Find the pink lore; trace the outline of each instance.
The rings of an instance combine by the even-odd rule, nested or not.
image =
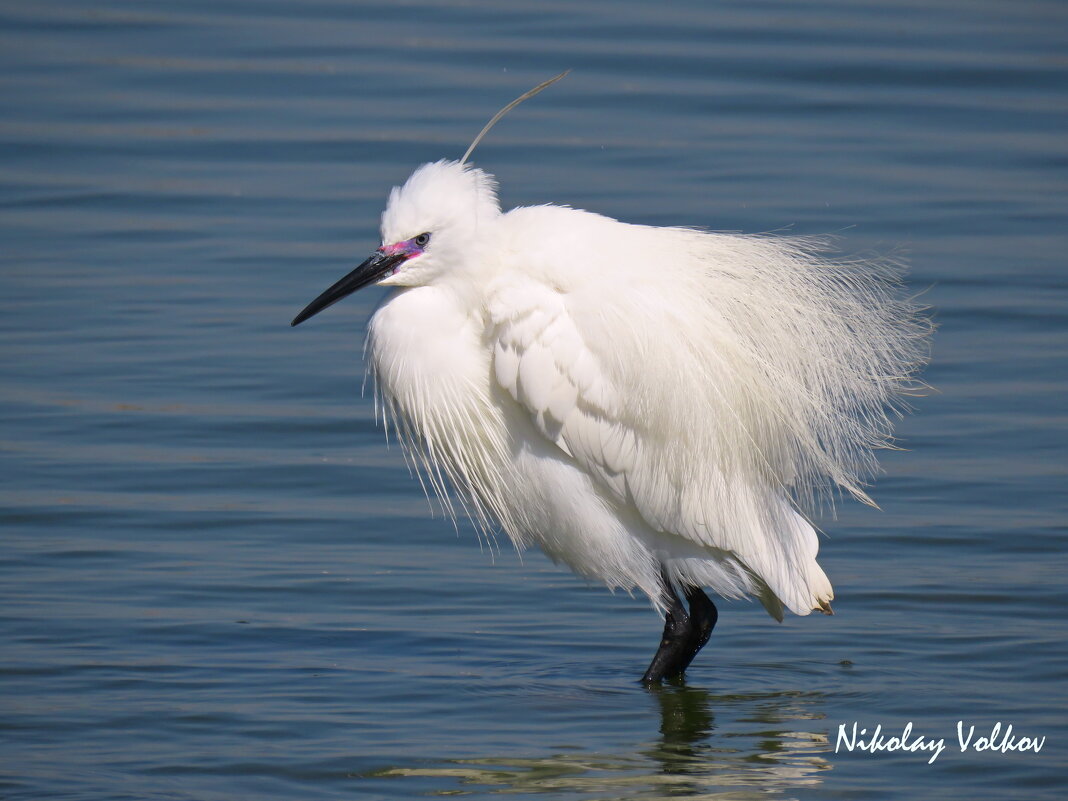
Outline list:
[[[408,259],[422,254],[423,250],[416,245],[412,239],[388,245],[384,245],[378,250],[385,255],[393,255],[404,254]]]
[[[423,253],[423,249],[415,244],[414,239],[412,239],[381,246],[377,251],[386,256],[390,256],[403,255],[405,258],[392,267],[388,272],[388,276],[395,275],[406,261]]]

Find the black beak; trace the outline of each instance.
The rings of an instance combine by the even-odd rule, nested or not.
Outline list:
[[[315,299],[292,320],[291,326],[297,325],[358,290],[385,277],[395,265],[407,258],[405,253],[386,254],[377,250],[373,255]]]

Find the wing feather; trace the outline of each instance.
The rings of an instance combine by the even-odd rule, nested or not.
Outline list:
[[[493,302],[494,373],[500,386],[529,414],[538,431],[592,476],[616,504],[634,504],[652,530],[671,533],[711,548],[709,558],[726,553],[771,590],[771,596],[763,599],[774,616],[781,617],[780,599],[796,612],[806,614],[815,604],[806,573],[823,574],[815,564],[816,536],[810,525],[776,494],[727,480],[723,473],[704,464],[693,470],[694,460],[715,464],[715,457],[696,454],[686,430],[701,424],[699,420],[675,419],[674,409],[661,409],[661,416],[674,420],[677,436],[665,439],[660,431],[644,423],[650,418],[639,405],[643,392],[625,393],[605,365],[605,358],[592,351],[564,296],[534,281],[499,292]],[[619,358],[642,358],[640,353],[626,353]],[[824,597],[831,591],[824,576]],[[801,560],[793,557],[798,550],[805,551]]]
[[[489,289],[489,333],[494,342],[494,371],[501,387],[530,415],[537,429],[598,482],[610,500],[637,511],[649,527],[705,548],[711,558],[734,558],[793,611],[803,614],[832,598],[831,586],[815,561],[819,537],[799,509],[815,508],[839,489],[866,501],[864,482],[877,468],[873,450],[889,444],[892,416],[907,406],[902,398],[923,388],[911,378],[926,360],[930,325],[910,299],[902,297],[894,264],[823,260],[819,242],[626,225],[582,211],[557,207],[535,207],[510,211],[505,222],[516,237],[508,258],[521,259]],[[775,601],[762,597],[771,612]]]

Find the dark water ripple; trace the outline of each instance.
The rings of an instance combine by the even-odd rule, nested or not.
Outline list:
[[[552,798],[1059,799],[1068,773],[1064,562],[1068,351],[1068,138],[1068,14],[1061,2],[902,2],[540,3],[154,2],[0,2],[0,224],[2,480],[0,487],[0,796],[15,799],[407,798],[444,794]],[[568,66],[573,76],[499,126],[479,150],[479,162],[500,177],[505,204],[563,202],[638,222],[837,236],[848,252],[901,255],[940,326],[928,379],[936,389],[900,427],[906,451],[889,453],[875,494],[882,512],[845,506],[825,522],[824,564],[838,591],[835,617],[773,623],[747,603],[726,603],[714,639],[683,685],[645,692],[633,682],[657,639],[658,623],[642,601],[588,587],[534,553],[520,557],[432,514],[395,448],[386,450],[361,385],[361,326],[380,296],[369,291],[305,332],[287,328],[294,311],[373,246],[385,191],[423,161],[458,156],[486,117],[518,91]],[[949,750],[932,766],[920,754],[835,754],[837,727],[854,722],[948,738]],[[997,720],[1048,740],[1041,754],[958,754],[953,744],[958,719],[987,729]]]

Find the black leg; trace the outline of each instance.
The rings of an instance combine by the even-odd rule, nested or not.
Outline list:
[[[707,642],[718,618],[718,613],[713,603],[699,587],[685,587],[684,593],[689,605],[689,613],[676,595],[663,565],[660,572],[667,608],[664,630],[659,648],[641,681],[647,684],[659,682],[666,678],[680,677],[696,655]]]
[[[664,630],[658,650],[642,678],[643,683],[659,683],[662,679],[681,675],[690,660],[686,658],[690,636],[690,619],[685,608],[676,595],[662,567],[661,573],[664,597],[667,607]]]
[[[690,587],[685,589],[685,596],[690,606],[690,617],[695,637],[695,646],[691,660],[696,654],[708,641],[718,619],[718,611],[709,597],[698,587]]]

